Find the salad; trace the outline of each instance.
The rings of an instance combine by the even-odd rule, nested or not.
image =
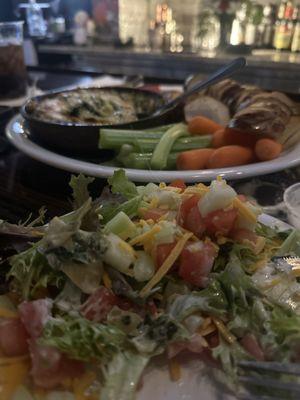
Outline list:
[[[300,302],[299,267],[290,265],[282,256],[300,256],[300,231],[293,230],[281,232],[257,222],[261,211],[258,206],[237,193],[221,178],[206,186],[202,183],[187,187],[181,180],[169,184],[137,186],[127,180],[124,170],[119,170],[108,180],[109,186],[93,201],[87,188],[93,180],[82,175],[72,177],[70,184],[73,190],[73,212],[54,218],[47,224],[42,223],[43,216],[29,224],[13,225],[1,220],[0,234],[19,239],[17,253],[2,259],[0,274],[0,398],[4,400],[48,400],[55,399],[88,400],[132,400],[137,398],[144,371],[151,364],[155,366],[158,359],[168,364],[171,380],[180,380],[182,356],[194,354],[199,360],[212,366],[215,377],[236,392],[243,391],[238,382],[238,363],[243,360],[272,360],[298,362],[300,357]]]

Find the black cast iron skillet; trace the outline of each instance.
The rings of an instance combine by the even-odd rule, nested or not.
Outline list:
[[[144,129],[180,121],[183,119],[183,107],[181,106],[175,108],[166,113],[162,116],[153,117],[145,115],[141,115],[139,120],[128,123],[107,125],[84,123],[60,122],[52,122],[44,120],[34,115],[34,111],[40,102],[46,98],[52,98],[62,91],[58,91],[35,97],[27,101],[20,111],[25,120],[28,128],[33,140],[46,146],[51,149],[58,150],[68,154],[77,154],[89,156],[95,156],[103,154],[98,148],[99,134],[100,128],[131,129]],[[123,87],[114,87],[92,88],[100,91],[113,90],[122,93],[127,93],[142,94],[154,106],[151,113],[156,109],[160,108],[165,102],[162,96],[157,93],[135,88]],[[81,89],[74,89],[62,92],[77,91]]]

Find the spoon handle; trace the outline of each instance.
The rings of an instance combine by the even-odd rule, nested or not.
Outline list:
[[[235,73],[238,70],[246,65],[246,59],[243,57],[239,57],[222,67],[212,74],[203,80],[199,81],[190,88],[184,92],[184,93],[177,97],[173,100],[167,103],[161,108],[155,112],[155,115],[159,115],[163,112],[170,109],[183,102],[190,96],[193,94],[229,77]]]

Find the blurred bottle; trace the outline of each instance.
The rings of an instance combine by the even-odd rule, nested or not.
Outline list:
[[[259,46],[265,48],[272,48],[273,46],[273,41],[275,29],[276,15],[276,9],[274,5],[270,4],[267,5],[263,7],[263,17],[260,25],[259,26],[260,35],[259,40]]]
[[[245,40],[245,34],[247,15],[248,10],[248,6],[246,3],[242,3],[236,12],[234,20],[233,19],[230,37],[230,44],[234,46],[244,44]]]
[[[294,21],[295,23],[294,31],[291,46],[291,51],[294,52],[299,52],[300,50],[300,21],[299,8],[299,4],[296,8],[298,13],[294,12],[294,19],[297,14],[297,21]]]
[[[262,6],[258,4],[255,4],[251,6],[251,7],[249,15],[248,20],[245,27],[245,35],[244,42],[246,45],[254,47],[258,45],[260,41],[259,34],[260,34],[259,27],[259,26],[262,21],[263,14],[263,10]]]
[[[290,48],[294,29],[293,17],[294,13],[294,9],[293,4],[290,0],[286,2],[282,2],[279,7],[277,19],[275,29],[274,41],[274,45],[275,49],[280,50],[287,50]]]
[[[42,37],[46,36],[47,30],[47,28],[45,20],[44,21],[42,10],[40,6],[36,1],[37,0],[29,0],[29,5],[26,9],[26,17],[29,35],[32,37]]]
[[[218,17],[220,21],[221,26],[220,37],[220,47],[224,47],[230,43],[230,36],[232,23],[234,18],[234,14],[231,9],[230,4],[230,0],[220,0],[220,2],[218,6]]]
[[[210,52],[214,50],[219,46],[220,42],[220,38],[221,26],[220,21],[217,15],[210,9],[205,9],[198,15],[198,24],[197,41],[195,50],[206,51]]]

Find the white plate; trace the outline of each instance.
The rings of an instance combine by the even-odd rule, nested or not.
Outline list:
[[[188,171],[158,171],[131,169],[125,168],[128,178],[136,182],[169,182],[175,179],[182,179],[186,182],[201,182],[210,181],[214,179],[219,175],[227,179],[240,179],[253,176],[263,175],[295,166],[300,164],[300,142],[291,149],[282,153],[280,157],[272,161],[256,163],[237,167],[204,170]],[[16,115],[8,124],[6,130],[6,135],[10,142],[20,150],[29,156],[46,164],[68,171],[77,173],[81,172],[88,175],[103,178],[110,176],[113,174],[116,167],[92,163],[61,155],[45,148],[31,141],[24,128],[24,120],[20,115]]]

